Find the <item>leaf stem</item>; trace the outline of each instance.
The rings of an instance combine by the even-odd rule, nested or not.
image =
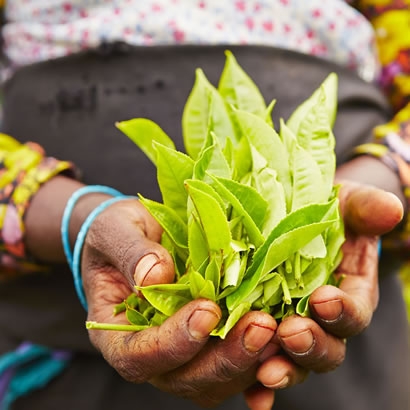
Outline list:
[[[284,270],[283,266],[281,265],[279,266],[278,267],[278,272],[280,275],[282,279],[281,281],[281,285],[283,292],[283,300],[285,304],[290,305],[292,302],[290,293],[288,285],[285,277]]]
[[[86,324],[86,328],[89,329],[106,330],[127,331],[133,331],[133,332],[142,330],[148,327],[149,326],[143,325],[134,325],[120,324],[104,323],[100,323],[93,321],[87,321]]]
[[[294,275],[295,281],[299,288],[302,289],[304,288],[304,285],[301,273],[300,258],[301,257],[299,252],[297,252],[295,253],[294,264]]]

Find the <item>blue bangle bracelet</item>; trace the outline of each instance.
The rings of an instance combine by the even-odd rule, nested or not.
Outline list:
[[[103,202],[92,211],[88,216],[82,225],[78,234],[75,244],[73,254],[72,272],[73,276],[74,284],[77,295],[82,305],[87,312],[88,307],[83,287],[81,276],[81,256],[82,250],[87,233],[91,225],[94,221],[97,216],[107,208],[114,203],[129,198],[136,198],[133,196],[120,195],[109,199]]]
[[[73,256],[70,245],[69,236],[69,228],[71,216],[74,208],[76,204],[82,196],[86,195],[90,193],[101,193],[109,195],[116,197],[119,196],[123,196],[123,194],[117,190],[113,188],[107,186],[99,185],[88,185],[80,188],[73,193],[67,202],[63,215],[61,223],[61,235],[62,243],[65,255],[70,268],[72,268]]]

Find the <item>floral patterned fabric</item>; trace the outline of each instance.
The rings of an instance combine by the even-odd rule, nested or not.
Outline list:
[[[133,45],[184,44],[261,44],[281,47],[319,56],[348,66],[368,80],[374,79],[378,69],[373,30],[366,18],[342,0],[234,0],[230,1],[210,0],[100,0],[87,1],[66,0],[11,0],[6,2],[6,17],[8,21],[4,29],[4,49],[11,62],[18,66],[69,54],[108,42],[122,40]]]

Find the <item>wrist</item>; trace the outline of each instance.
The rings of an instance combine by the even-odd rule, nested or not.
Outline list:
[[[49,263],[61,263],[66,262],[66,258],[63,247],[61,236],[61,224],[64,212],[68,202],[72,195],[81,188],[86,186],[79,181],[61,176],[56,176],[42,186],[33,198],[32,202],[26,214],[26,234],[25,239],[28,252],[35,258],[41,261]],[[76,238],[82,224],[92,210],[111,196],[100,192],[90,192],[78,199],[73,207],[68,226],[68,236],[69,246],[73,249]]]

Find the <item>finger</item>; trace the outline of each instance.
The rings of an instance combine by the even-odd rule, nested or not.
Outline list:
[[[103,264],[111,264],[124,274],[131,286],[137,285],[144,286],[159,283],[172,283],[175,274],[173,260],[169,254],[159,243],[162,231],[158,224],[139,201],[133,200],[125,200],[112,205],[99,215],[91,226],[86,238],[84,249],[84,255],[90,255],[92,261],[99,261]],[[88,268],[100,269],[100,266],[93,266]],[[93,258],[94,254],[98,257]]]
[[[244,391],[244,397],[248,407],[252,410],[271,410],[273,406],[274,402],[274,391],[260,384],[256,384],[249,388]]]
[[[363,331],[369,325],[379,300],[377,241],[363,237],[359,237],[355,242],[346,245],[343,249],[344,258],[337,271],[344,275],[338,288],[331,286],[324,286],[319,288],[312,293],[309,303],[312,317],[325,329],[334,335],[345,338],[355,335]]]
[[[166,390],[172,388],[174,393],[180,396],[188,397],[203,406],[215,405],[223,399],[240,392],[256,382],[255,376],[257,367],[260,363],[259,359],[265,348],[274,336],[277,327],[276,322],[269,314],[258,312],[248,312],[228,334],[225,339],[214,337],[195,358],[195,360],[160,379],[155,381],[156,386]]]
[[[348,276],[343,281],[343,286],[339,289],[328,286],[323,287],[317,290],[311,297],[310,303],[312,316],[324,329],[336,336],[343,338],[347,338],[361,333],[369,324],[373,315],[375,302],[371,302],[375,299],[375,291],[370,287],[368,283],[361,278],[353,276]]]
[[[266,387],[273,390],[286,388],[303,382],[306,378],[308,374],[308,370],[299,366],[288,357],[282,354],[278,355],[272,356],[269,359],[264,361],[259,368],[257,374],[257,378],[260,383]]]
[[[94,330],[89,331],[90,339],[96,348],[101,351],[106,360],[127,380],[136,383],[140,383],[179,367],[191,360],[203,347],[207,341],[210,333],[215,327],[221,318],[221,311],[216,304],[208,300],[201,299],[190,303],[183,307],[160,326],[154,327],[138,332],[125,332]],[[90,311],[89,320],[97,320]]]
[[[303,318],[295,315],[284,320],[280,325],[277,332],[282,347],[285,351],[296,364],[306,369],[318,372],[326,372],[334,369],[342,363],[345,357],[346,347],[343,340],[325,332],[315,321],[309,318]]]
[[[397,196],[389,192],[365,185],[350,185],[341,191],[342,200],[341,204],[345,222],[347,228],[356,233],[369,236],[382,235],[392,230],[403,218],[403,207],[401,202]]]

